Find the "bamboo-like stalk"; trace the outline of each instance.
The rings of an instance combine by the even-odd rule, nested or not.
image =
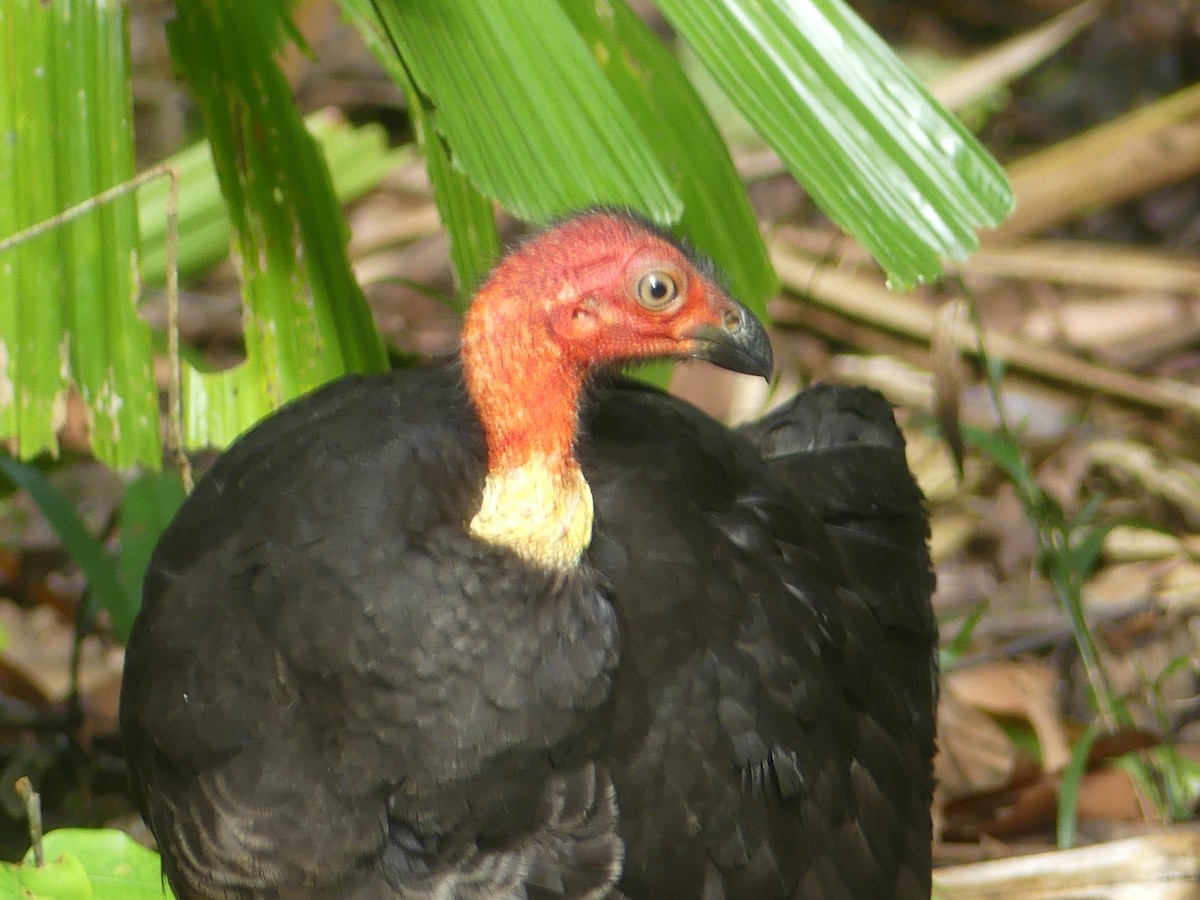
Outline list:
[[[829,268],[822,259],[783,246],[777,241],[770,245],[772,260],[785,286],[805,298],[802,302],[813,303],[850,318],[928,344],[934,334],[934,311],[921,299],[888,291],[876,278]],[[985,340],[992,354],[1017,369],[1088,392],[1092,392],[1151,409],[1169,411],[1181,410],[1200,417],[1200,388],[1167,378],[1145,378],[1026,341],[1016,336],[992,331],[985,334]],[[769,309],[776,322],[795,321],[794,300],[776,300]],[[974,343],[970,332],[954,335],[956,343],[970,353]]]
[[[1132,112],[1070,140],[1055,145],[1016,162],[1007,169],[1018,201],[1014,213],[984,239],[991,245],[1032,235],[1087,211],[1107,207],[1165,185],[1176,183],[1200,173],[1200,84]]]

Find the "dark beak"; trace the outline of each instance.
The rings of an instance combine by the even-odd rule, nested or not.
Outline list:
[[[731,371],[759,376],[769,380],[773,365],[773,354],[765,328],[746,307],[736,301],[726,299],[727,308],[722,325],[703,325],[687,335],[696,341],[696,348],[690,355],[694,358],[704,360]]]

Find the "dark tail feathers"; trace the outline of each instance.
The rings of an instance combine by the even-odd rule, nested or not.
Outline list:
[[[898,675],[920,692],[936,690],[936,633],[930,600],[935,584],[927,542],[929,531],[923,497],[906,462],[904,440],[886,400],[872,389],[839,385],[818,385],[806,390],[759,421],[744,427],[742,432],[756,445],[770,468],[823,521],[857,593],[869,603],[890,637]],[[932,739],[933,721],[919,723]],[[914,708],[932,709],[927,700]]]

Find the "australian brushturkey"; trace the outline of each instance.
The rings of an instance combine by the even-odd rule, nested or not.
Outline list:
[[[161,849],[166,875],[180,898],[792,898],[928,898],[934,681],[925,513],[888,406],[875,393],[849,388],[813,388],[752,427],[732,432],[683,402],[606,373],[615,364],[650,357],[700,358],[737,371],[767,374],[772,357],[763,327],[714,283],[710,268],[668,238],[625,214],[593,210],[555,226],[507,257],[481,288],[466,319],[459,361],[376,376],[345,378],[287,406],[236,442],[199,484],[156,547],[127,655],[120,721],[135,795]]]

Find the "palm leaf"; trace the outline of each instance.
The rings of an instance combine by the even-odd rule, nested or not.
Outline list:
[[[289,87],[272,57],[291,30],[285,1],[183,0],[168,30],[172,55],[189,83],[202,112],[218,176],[233,224],[235,257],[244,292],[246,361],[234,370],[207,374],[187,365],[184,382],[186,443],[190,446],[222,446],[281,403],[343,373],[383,369],[387,361],[362,294],[351,273],[345,251],[347,233],[328,171],[291,98]]]
[[[157,394],[152,376],[149,334],[137,314],[137,219],[133,196],[125,194],[39,236],[0,252],[0,436],[12,438],[19,457],[58,452],[56,431],[63,423],[69,389],[76,388],[86,404],[91,441],[97,458],[113,466],[160,463]],[[0,91],[0,181],[0,237],[12,236],[133,177],[134,171],[124,5],[71,0],[47,4],[34,0],[13,0],[0,6],[0,51],[9,74]]]

